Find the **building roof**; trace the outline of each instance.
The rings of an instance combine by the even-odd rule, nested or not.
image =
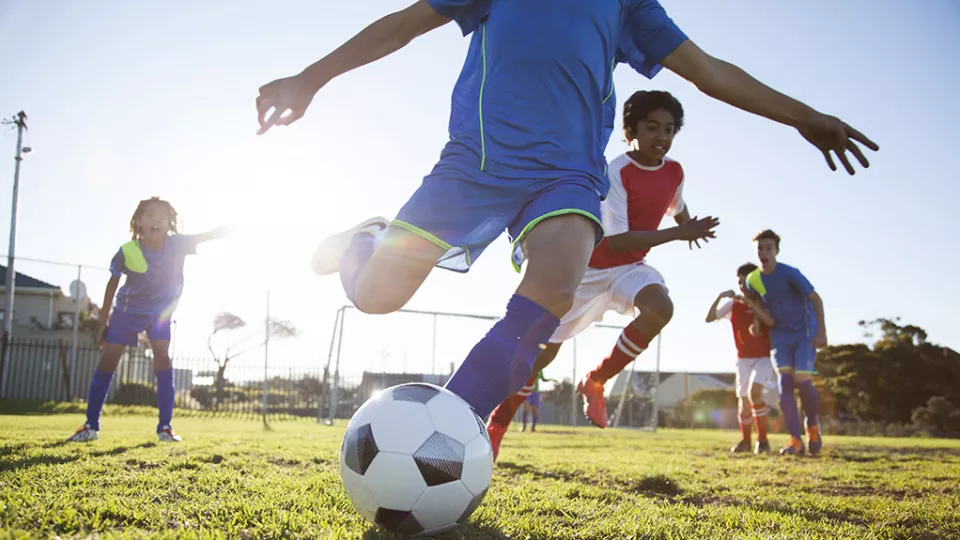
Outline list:
[[[18,287],[41,289],[60,290],[60,287],[40,280],[16,271],[16,279],[15,286]],[[0,290],[5,289],[7,274],[7,267],[4,265],[0,265]]]

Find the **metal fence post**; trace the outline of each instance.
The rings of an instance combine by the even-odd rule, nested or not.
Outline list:
[[[337,350],[332,383],[331,387],[330,406],[330,413],[331,425],[337,418],[338,404],[339,368],[343,335],[345,324],[346,305],[344,307],[340,322],[340,327],[337,342]]]
[[[268,425],[267,417],[268,413],[268,359],[269,355],[268,351],[269,347],[270,329],[270,291],[266,290],[266,308],[264,326],[265,324],[264,361],[263,396],[263,403],[262,408],[263,420],[264,426]]]

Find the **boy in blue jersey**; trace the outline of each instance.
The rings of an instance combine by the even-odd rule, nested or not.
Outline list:
[[[818,393],[811,378],[815,373],[816,350],[826,346],[827,340],[822,300],[811,284],[799,270],[778,261],[780,238],[773,230],[764,230],[754,238],[760,267],[748,274],[747,283],[750,290],[759,294],[774,322],[770,329],[771,354],[780,376],[781,395],[780,400],[784,421],[791,436],[790,442],[779,452],[783,455],[800,455],[804,453],[799,415],[794,391],[798,389],[806,418],[807,446],[811,454],[818,455],[822,447],[822,440],[818,426]]]
[[[517,271],[526,259],[526,272],[503,317],[473,349],[446,387],[464,398],[482,418],[526,383],[537,355],[571,305],[594,246],[603,238],[598,209],[609,188],[603,153],[607,135],[604,108],[613,93],[612,70],[621,61],[650,78],[665,66],[717,99],[793,127],[820,150],[834,170],[833,151],[852,175],[846,151],[850,150],[865,167],[869,165],[854,139],[875,150],[874,143],[836,118],[822,114],[761,84],[737,67],[707,55],[687,38],[655,0],[535,0],[495,3],[491,0],[423,0],[381,19],[299,74],[261,86],[257,102],[261,135],[275,125],[288,125],[302,117],[316,93],[335,77],[397,51],[418,36],[455,20],[464,34],[474,36],[453,94],[448,141],[435,167],[393,221],[371,218],[320,243],[312,264],[318,274],[339,273],[346,295],[360,311],[388,314],[404,306],[436,265],[464,272],[505,229],[513,243],[512,260]]]
[[[186,256],[195,253],[199,244],[226,236],[232,230],[227,226],[197,235],[178,234],[178,213],[169,202],[155,197],[139,202],[130,222],[132,240],[121,247],[112,260],[110,267],[111,276],[106,286],[98,333],[103,352],[90,384],[87,400],[86,422],[67,440],[73,442],[91,442],[99,439],[101,412],[113,378],[126,347],[138,345],[140,333],[145,332],[151,344],[156,379],[159,420],[156,433],[161,442],[181,442],[181,437],[173,431],[171,423],[175,402],[175,390],[172,363],[169,354],[171,334],[171,318],[181,295],[184,283],[183,272]],[[126,276],[123,286],[118,288],[122,276]]]

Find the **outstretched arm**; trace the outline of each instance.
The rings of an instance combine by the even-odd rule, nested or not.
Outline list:
[[[195,238],[197,244],[222,238],[231,234],[235,229],[231,226],[222,226],[215,229],[202,233],[196,235]]]
[[[629,231],[624,233],[606,237],[607,244],[613,252],[629,252],[646,250],[671,241],[682,240],[693,242],[715,237],[714,229],[719,225],[719,219],[709,216],[704,218],[689,218],[679,226],[653,231]]]
[[[264,133],[275,125],[288,125],[303,116],[313,97],[322,87],[335,78],[347,72],[382,58],[404,47],[415,38],[451,21],[451,19],[437,13],[426,0],[419,0],[407,8],[386,16],[371,24],[337,49],[308,67],[297,76],[276,80],[260,88],[260,94],[257,99],[258,116],[260,127],[258,134]],[[272,114],[266,119],[267,113],[272,109]]]
[[[662,65],[690,82],[707,95],[741,109],[770,119],[797,129],[803,137],[821,151],[831,169],[837,170],[831,152],[835,153],[849,174],[856,174],[845,153],[850,150],[863,167],[869,167],[869,162],[854,141],[858,141],[871,150],[878,151],[878,146],[864,135],[837,118],[820,113],[806,105],[763,84],[735,65],[710,56],[690,40],[686,40],[662,60]]]

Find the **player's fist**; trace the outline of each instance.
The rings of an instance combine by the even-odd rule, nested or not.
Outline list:
[[[825,334],[818,333],[813,339],[812,343],[815,349],[821,349],[827,346],[827,339]]]
[[[726,290],[728,291],[725,291],[720,294],[721,298],[728,298],[733,299],[737,297],[737,295],[735,291],[731,290]]]
[[[303,116],[319,88],[315,83],[311,83],[304,74],[275,80],[261,87],[256,102],[259,125],[258,135],[266,132],[274,125],[289,125]]]

